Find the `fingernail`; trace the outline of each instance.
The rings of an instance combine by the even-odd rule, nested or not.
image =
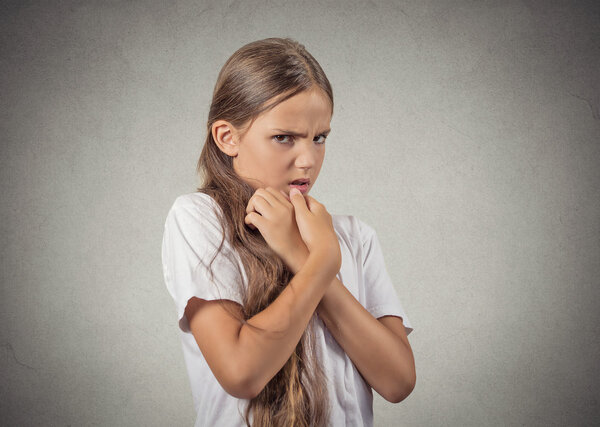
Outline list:
[[[301,192],[296,188],[292,188],[290,191],[290,199],[293,195],[297,194],[301,194]]]

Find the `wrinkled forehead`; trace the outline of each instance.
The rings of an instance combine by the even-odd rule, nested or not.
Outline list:
[[[272,122],[278,122],[277,125],[291,125],[310,115],[310,122],[318,121],[322,124],[326,122],[327,126],[331,119],[333,113],[331,100],[325,91],[318,86],[314,86],[309,89],[301,90],[295,89],[276,96],[272,98],[265,103],[264,110],[248,122],[241,130],[244,135],[257,121],[263,124],[267,121]],[[281,120],[286,123],[280,124]]]

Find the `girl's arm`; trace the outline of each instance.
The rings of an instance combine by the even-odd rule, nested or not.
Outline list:
[[[308,258],[277,298],[265,309],[242,324],[221,305],[226,304],[242,318],[239,304],[224,300],[208,302],[197,298],[192,299],[192,306],[186,313],[191,331],[211,370],[224,389],[233,396],[248,399],[255,397],[285,364],[296,347],[324,293],[341,267],[341,253],[330,215],[322,204],[309,196],[305,200],[297,189],[290,192],[293,207],[286,202],[284,196],[269,187],[255,191],[247,209],[246,223],[257,227],[269,245],[284,259],[290,259],[295,250],[296,244],[290,245],[289,230],[300,232],[298,238],[306,243],[301,246],[309,251]],[[297,225],[291,220],[294,215]]]
[[[317,308],[318,315],[339,344],[347,354],[368,384],[389,402],[397,403],[405,399],[414,389],[416,381],[416,374],[414,358],[401,317],[386,316],[376,319],[362,306],[340,280],[335,277],[325,293]],[[291,271],[296,271],[308,257],[308,251],[305,247],[299,249],[300,253]]]
[[[332,258],[331,251],[324,247],[323,251],[311,253],[306,262],[278,297],[264,310],[247,320],[247,324],[243,324],[229,314],[221,303],[236,311],[241,319],[241,305],[228,300],[207,301],[193,297],[189,302],[186,311],[191,331],[210,368],[221,385],[227,392],[235,397],[249,399],[255,397],[283,366],[293,352],[325,291],[339,269],[330,263],[324,263],[323,259]]]
[[[355,365],[367,383],[389,402],[397,403],[405,399],[414,389],[416,381],[416,374],[413,354],[401,318],[393,316],[386,316],[376,319],[361,305],[339,279],[334,278],[317,308],[318,314],[338,343],[344,350]]]

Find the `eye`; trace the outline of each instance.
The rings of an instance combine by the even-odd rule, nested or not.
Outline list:
[[[276,142],[282,144],[286,144],[290,142],[292,137],[289,135],[275,135],[273,138]]]
[[[324,144],[327,137],[327,135],[323,134],[319,134],[321,135],[316,136],[313,141],[318,143],[319,144]]]
[[[274,137],[273,135],[273,140],[279,144],[289,144],[293,143],[294,136],[292,135],[275,135]],[[327,137],[327,135],[325,134],[321,134],[316,136],[313,140],[313,142],[317,143],[319,145],[324,144]]]

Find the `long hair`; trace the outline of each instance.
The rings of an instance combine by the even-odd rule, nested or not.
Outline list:
[[[239,254],[248,278],[248,284],[243,300],[243,322],[266,308],[280,293],[294,276],[281,259],[268,245],[258,230],[251,230],[245,223],[246,207],[255,190],[234,172],[232,158],[220,150],[212,136],[212,126],[217,119],[227,120],[236,128],[249,127],[259,115],[298,93],[316,87],[322,89],[330,100],[333,112],[333,95],[331,85],[319,64],[302,44],[287,38],[269,38],[250,43],[237,50],[225,63],[219,74],[214,90],[207,123],[207,135],[198,163],[197,172],[203,176],[203,184],[196,190],[209,194],[221,208],[219,218],[225,231],[220,249],[226,236],[232,246]],[[252,426],[325,426],[328,418],[328,399],[325,375],[316,355],[313,318],[287,362],[256,397],[250,400],[245,413],[247,426],[252,413]]]

